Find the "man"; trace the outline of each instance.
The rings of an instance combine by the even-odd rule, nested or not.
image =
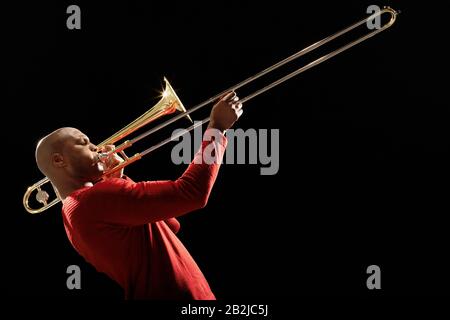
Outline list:
[[[204,136],[201,148],[183,175],[175,181],[148,181],[136,183],[120,174],[94,183],[102,177],[105,168],[99,160],[99,149],[89,141],[88,137],[75,128],[60,128],[39,141],[36,151],[36,158],[39,169],[49,178],[57,190],[63,202],[62,216],[69,241],[77,251],[81,255],[99,271],[105,273],[119,284],[124,290],[126,299],[206,299],[211,300],[215,298],[204,276],[191,256],[176,235],[180,227],[176,217],[205,206],[218,173],[219,167],[227,141],[223,134],[226,129],[230,128],[242,113],[242,105],[234,92],[230,92],[221,98],[213,107],[211,113],[211,120]],[[213,156],[215,161],[201,161],[206,156]],[[115,165],[118,159],[108,165]]]

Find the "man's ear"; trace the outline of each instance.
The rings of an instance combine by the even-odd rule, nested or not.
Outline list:
[[[54,167],[61,168],[66,166],[67,165],[64,160],[63,156],[59,153],[53,153],[52,156],[52,164]]]

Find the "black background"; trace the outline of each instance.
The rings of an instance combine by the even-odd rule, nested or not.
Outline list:
[[[427,7],[407,1],[388,1],[379,5],[389,5],[402,11],[393,28],[245,104],[245,111],[235,128],[280,129],[280,170],[276,176],[260,176],[260,165],[223,165],[207,208],[179,218],[182,226],[179,236],[201,268],[218,298],[258,300],[319,295],[377,295],[442,294],[445,290],[447,244],[445,217],[448,213],[448,105],[446,98],[445,54],[442,43],[445,23],[441,1]],[[138,2],[102,3],[60,1],[56,4],[35,3],[15,5],[5,10],[7,42],[6,51],[7,100],[2,103],[4,134],[4,179],[7,196],[3,203],[3,293],[8,296],[95,297],[122,299],[122,290],[104,275],[98,273],[75,252],[66,238],[58,205],[41,215],[30,216],[22,207],[22,197],[26,187],[42,178],[34,163],[34,149],[40,137],[61,126],[74,126],[88,134],[92,141],[99,142],[144,112],[157,101],[163,77],[167,77],[188,108],[293,53],[365,16],[367,7],[373,1],[282,1]],[[127,174],[135,180],[176,179],[186,167],[171,164],[169,145],[127,169]],[[382,274],[382,291],[369,291],[366,286],[366,268],[372,264],[380,265]],[[82,290],[69,291],[66,287],[66,268],[73,263],[82,268]],[[79,4],[82,16],[82,30],[67,30],[65,9],[71,4]],[[259,81],[254,85],[237,92],[242,97],[269,81]],[[283,70],[288,71],[326,51],[321,50]],[[142,148],[167,136],[173,128],[138,146]],[[201,119],[207,114],[206,110],[192,118]],[[326,47],[332,50],[343,41]]]

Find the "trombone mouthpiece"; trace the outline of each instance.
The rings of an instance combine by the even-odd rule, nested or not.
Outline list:
[[[107,162],[105,161],[109,158],[109,154],[108,153],[104,153],[100,152],[102,153],[98,153],[97,160],[97,162],[103,162],[101,163]]]

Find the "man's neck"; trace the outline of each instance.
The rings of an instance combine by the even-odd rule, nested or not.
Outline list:
[[[93,182],[83,182],[72,180],[74,181],[66,181],[63,183],[55,183],[55,186],[58,191],[61,200],[63,200],[73,192],[77,190],[85,187],[89,187],[93,186]]]

